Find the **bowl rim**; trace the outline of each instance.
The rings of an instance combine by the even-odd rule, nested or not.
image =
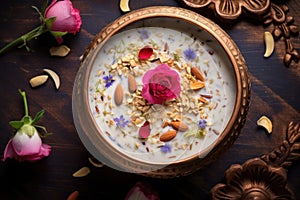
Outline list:
[[[96,57],[103,46],[111,37],[127,26],[136,22],[150,18],[164,17],[168,18],[172,18],[184,21],[200,28],[207,32],[222,48],[232,66],[235,79],[236,91],[235,103],[233,109],[233,111],[229,120],[224,129],[218,138],[206,148],[200,152],[186,158],[175,161],[169,164],[157,162],[153,163],[146,160],[142,160],[118,151],[113,152],[129,161],[138,162],[139,164],[160,166],[173,165],[179,164],[183,162],[199,159],[199,154],[205,154],[204,158],[212,151],[213,147],[217,147],[232,131],[234,125],[235,127],[235,122],[241,118],[241,112],[242,100],[245,96],[243,88],[247,87],[246,96],[249,95],[248,77],[246,73],[241,72],[240,66],[246,67],[245,62],[238,48],[228,34],[216,24],[210,20],[192,11],[177,7],[167,6],[153,6],[151,7],[143,8],[132,11],[120,17],[108,25],[97,34],[87,49],[82,58],[82,66],[84,62],[87,67],[84,82],[84,88],[88,88],[90,74]],[[100,131],[90,109],[87,109],[88,114],[97,130]],[[88,89],[84,89],[83,95],[88,105],[83,105],[89,108]],[[246,79],[246,86],[244,85],[245,81],[241,79]],[[114,150],[116,148],[109,144]],[[248,69],[242,69],[246,71]]]

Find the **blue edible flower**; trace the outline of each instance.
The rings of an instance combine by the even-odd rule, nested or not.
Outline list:
[[[115,81],[113,76],[109,74],[108,76],[104,76],[103,78],[105,82],[105,86],[106,88],[110,87],[113,83]]]
[[[163,153],[167,153],[171,152],[171,146],[169,144],[165,144],[165,145],[160,147],[160,149]]]
[[[113,119],[118,127],[123,128],[129,123],[129,121],[125,119],[123,115],[119,115],[121,116],[119,118],[115,117],[117,118],[113,118]]]
[[[190,48],[187,49],[183,52],[186,59],[191,61],[194,60],[195,60],[196,56],[196,54],[194,50]]]
[[[198,126],[201,130],[202,129],[206,128],[207,124],[207,121],[203,119],[201,119],[198,124]]]

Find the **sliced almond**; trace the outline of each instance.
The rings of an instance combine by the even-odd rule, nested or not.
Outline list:
[[[269,134],[273,133],[272,132],[272,124],[271,120],[267,117],[266,116],[262,116],[257,122],[257,125],[262,127],[266,129]]]
[[[191,74],[197,78],[199,80],[204,82],[205,80],[205,78],[203,74],[200,70],[200,69],[196,67],[192,67],[191,70]]]
[[[129,12],[130,11],[129,4],[129,0],[120,0],[120,8],[122,12]]]
[[[29,82],[32,88],[33,87],[37,87],[45,83],[48,79],[48,75],[38,75],[40,76],[36,76],[30,79]]]
[[[178,69],[176,70],[182,70],[183,68],[183,67],[178,61],[174,61],[173,64],[174,67]]]
[[[167,142],[173,139],[177,135],[177,131],[173,130],[168,130],[168,131],[161,135],[160,137],[160,141],[165,142]]]
[[[60,79],[57,73],[52,70],[48,69],[43,69],[44,72],[48,73],[54,82],[56,89],[58,90],[60,86]]]
[[[135,92],[137,88],[137,84],[135,79],[133,75],[131,74],[129,74],[128,77],[128,86],[129,92],[134,93]]]
[[[90,169],[87,167],[83,167],[77,171],[74,173],[73,172],[73,177],[82,177],[86,176],[90,173]]]
[[[187,66],[185,69],[187,74],[190,75],[191,75],[191,67]]]
[[[176,130],[184,132],[188,130],[189,128],[184,122],[180,121],[173,121],[169,122],[170,127],[171,126]]]
[[[265,46],[265,50],[264,57],[266,58],[270,56],[271,56],[272,52],[273,54],[274,48],[274,39],[272,35],[272,33],[271,33],[267,31],[268,32],[264,32],[264,38]]]
[[[169,122],[165,121],[163,121],[162,126],[162,128],[164,128],[168,126],[169,124]]]
[[[51,47],[49,51],[51,56],[55,56],[64,57],[68,55],[70,51],[70,48],[65,45],[60,45],[62,46]]]
[[[205,84],[204,82],[197,81],[195,82],[191,82],[190,84],[190,88],[193,90],[197,90],[202,88],[206,85]]]
[[[98,161],[95,161],[95,158],[93,158],[89,157],[88,159],[90,163],[94,166],[99,168],[104,166],[104,164]]]
[[[121,83],[119,83],[116,88],[114,95],[114,98],[116,105],[121,105],[123,101],[124,93],[123,88]]]
[[[208,103],[210,101],[208,100],[202,96],[200,96],[199,95],[198,100],[203,103]]]

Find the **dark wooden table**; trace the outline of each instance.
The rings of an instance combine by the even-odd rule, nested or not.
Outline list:
[[[44,117],[40,123],[54,134],[43,140],[53,148],[49,157],[35,163],[19,163],[13,160],[9,160],[0,163],[0,199],[66,199],[70,193],[77,189],[80,193],[80,199],[123,199],[130,188],[138,181],[144,181],[150,183],[159,193],[162,199],[210,199],[210,189],[216,184],[223,180],[225,170],[232,164],[240,164],[249,159],[269,152],[281,144],[289,121],[300,122],[300,63],[292,63],[289,68],[285,67],[282,61],[285,49],[284,42],[280,41],[276,43],[276,50],[270,58],[264,59],[263,32],[270,29],[259,24],[255,24],[242,20],[233,25],[226,30],[239,47],[246,60],[252,85],[251,92],[251,103],[246,123],[239,137],[231,148],[215,162],[208,167],[189,176],[164,180],[154,179],[132,174],[123,173],[106,167],[98,168],[93,167],[87,160],[90,155],[82,144],[76,132],[73,122],[71,105],[73,84],[79,65],[79,58],[93,38],[102,28],[122,14],[118,6],[118,0],[95,0],[91,1],[81,0],[76,0],[72,3],[80,10],[83,23],[80,33],[75,36],[68,36],[64,43],[71,48],[71,53],[65,58],[50,57],[48,51],[51,46],[56,45],[56,41],[48,33],[29,43],[34,52],[28,52],[24,49],[14,49],[0,57],[0,153],[2,157],[4,149],[14,130],[10,126],[8,122],[23,117],[23,105],[18,90],[19,88],[27,92],[30,112],[34,114],[42,109],[46,110]],[[39,25],[38,16],[30,5],[42,6],[42,0],[2,0],[0,10],[0,47]],[[31,88],[28,81],[32,77],[42,73],[42,68],[50,68],[56,71],[61,77],[61,87],[57,92],[51,80],[40,88]],[[288,173],[288,185],[295,193],[296,199],[300,199],[300,162],[294,162]],[[131,8],[135,9],[153,5],[160,5],[179,6],[175,0],[131,0]],[[256,122],[261,115],[267,115],[272,120],[274,127],[273,134],[269,135],[262,129],[257,129]],[[295,24],[300,24],[300,2],[296,0],[286,2],[290,9],[289,14],[295,17]],[[72,173],[84,166],[89,166],[92,170],[88,176],[81,178],[73,178]],[[300,47],[300,36],[293,38],[293,42],[298,51]]]

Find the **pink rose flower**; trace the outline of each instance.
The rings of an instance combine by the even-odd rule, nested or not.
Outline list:
[[[165,100],[169,100],[175,98],[179,96],[181,91],[180,82],[180,77],[178,73],[174,70],[170,68],[167,64],[160,64],[155,68],[146,72],[142,79],[143,84],[142,93],[143,98],[147,100],[149,103],[154,104],[162,104]]]
[[[4,161],[8,158],[10,158],[15,159],[19,161],[35,161],[47,156],[50,154],[51,148],[50,146],[46,144],[42,144],[41,138],[40,137],[37,131],[33,126],[29,125],[24,125],[24,128],[21,128],[15,135],[12,139],[10,139],[6,147],[4,152],[3,161]],[[33,129],[33,134],[34,135],[30,136],[25,131],[29,129]]]
[[[19,121],[10,121],[10,125],[17,130],[17,131],[13,138],[10,139],[4,151],[4,155],[2,160],[4,161],[8,158],[15,159],[19,161],[34,161],[42,159],[50,154],[51,148],[49,145],[43,144],[39,134],[36,127],[44,131],[47,137],[48,134],[45,127],[37,125],[36,124],[43,116],[44,110],[39,111],[33,119],[29,114],[26,94],[24,91],[18,90],[23,99],[25,114],[23,118]]]
[[[7,45],[0,49],[0,55],[4,53],[14,46],[25,47],[29,52],[31,48],[27,45],[29,41],[36,38],[44,33],[49,31],[56,39],[59,44],[63,42],[62,36],[66,34],[71,33],[75,34],[80,31],[80,28],[82,23],[79,10],[73,7],[71,0],[52,0],[52,3],[46,8],[45,12],[41,12],[37,7],[33,6],[33,8],[37,11],[40,16],[41,24],[39,26],[9,43]]]
[[[72,2],[69,0],[64,0],[60,1],[56,0],[53,0],[51,4],[49,5],[45,11],[44,17],[47,19],[53,17],[57,17],[52,25],[51,30],[55,32],[64,32],[76,34],[80,29],[82,23],[79,10],[73,7]],[[62,37],[56,35],[56,34],[52,34],[57,38],[58,43],[62,43],[63,41]]]

